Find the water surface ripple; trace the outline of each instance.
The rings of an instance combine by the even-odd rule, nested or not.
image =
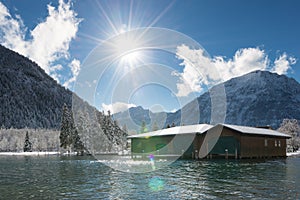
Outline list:
[[[176,161],[171,165],[162,169],[149,173],[143,173],[135,174],[116,171],[99,162],[95,161],[88,157],[71,157],[43,156],[39,157],[9,156],[0,156],[0,199],[294,199],[300,199],[300,158],[291,158],[275,160],[257,160],[253,161],[249,160],[213,160],[191,161],[186,160]]]

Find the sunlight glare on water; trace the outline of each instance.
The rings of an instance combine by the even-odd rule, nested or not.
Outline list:
[[[159,191],[163,190],[164,186],[164,181],[159,177],[155,177],[151,178],[148,184],[149,188],[153,191]]]
[[[179,160],[166,167],[147,173],[127,173],[116,170],[90,157],[54,156],[41,156],[37,157],[19,156],[0,156],[0,199],[87,199],[164,199],[168,200],[179,199],[299,199],[300,183],[299,174],[300,162],[300,158],[292,158],[273,160],[203,160],[199,161],[189,160]],[[134,167],[142,165],[151,167],[150,160],[145,161],[136,161],[128,162]],[[119,159],[120,166],[125,165]],[[161,163],[156,161],[156,165]]]

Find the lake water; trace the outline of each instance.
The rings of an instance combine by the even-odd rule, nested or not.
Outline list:
[[[257,160],[253,161],[249,160],[213,160],[191,161],[183,160],[177,161],[167,167],[153,172],[136,174],[120,172],[110,168],[100,162],[97,162],[88,157],[37,156],[35,157],[13,156],[0,156],[0,199],[242,199],[300,199],[300,158],[292,158],[272,160]]]

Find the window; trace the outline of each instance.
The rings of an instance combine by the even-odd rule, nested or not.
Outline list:
[[[279,139],[278,143],[278,147],[281,147],[281,141]]]
[[[264,142],[265,146],[266,148],[268,145],[268,140],[266,138]]]
[[[277,147],[277,140],[275,140],[275,147]]]

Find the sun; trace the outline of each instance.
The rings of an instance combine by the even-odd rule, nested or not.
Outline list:
[[[142,57],[142,53],[138,51],[133,51],[135,52],[130,52],[122,56],[121,57],[121,62],[131,65],[136,64],[140,61],[141,61]]]
[[[113,50],[120,63],[120,64],[131,65],[129,66],[140,64],[138,63],[142,62],[144,56],[143,55],[142,49],[143,45],[143,41],[141,41],[140,37],[136,36],[133,31],[129,31],[120,34],[114,38],[113,43]]]

